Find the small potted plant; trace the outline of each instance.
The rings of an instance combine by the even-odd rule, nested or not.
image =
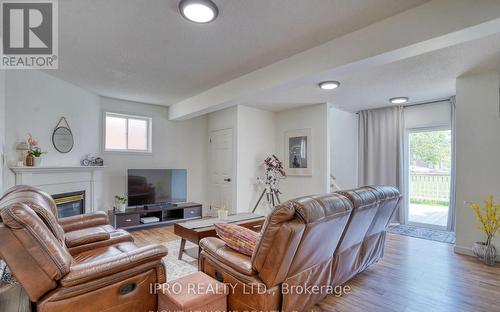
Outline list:
[[[474,211],[477,220],[479,224],[479,229],[485,233],[487,238],[485,242],[476,242],[473,246],[473,251],[476,256],[487,265],[495,266],[496,250],[493,244],[493,240],[496,233],[500,231],[500,218],[496,217],[500,214],[500,205],[493,202],[493,196],[491,195],[484,200],[485,205],[481,208],[477,203],[469,203],[470,208]]]
[[[26,166],[40,166],[42,160],[41,156],[46,153],[41,150],[42,149],[38,147],[38,142],[33,138],[31,134],[29,134],[27,139],[28,149],[28,153],[26,157]]]
[[[42,152],[42,150],[38,147],[36,147],[28,151],[28,154],[32,156],[33,158],[33,165],[36,166],[40,166],[42,161],[42,157],[41,159],[42,154],[44,154],[47,152]]]
[[[118,211],[123,212],[126,210],[127,206],[128,199],[127,196],[123,195],[115,195],[114,198],[115,202],[115,206]]]
[[[224,205],[220,207],[217,210],[218,219],[221,220],[226,220],[228,216],[228,210]]]

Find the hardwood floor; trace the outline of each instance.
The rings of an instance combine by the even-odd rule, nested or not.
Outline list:
[[[162,243],[178,239],[181,239],[173,233],[173,226],[168,226],[166,227],[160,227],[142,230],[130,231],[131,234],[134,238],[135,243],[140,246],[148,245],[149,244]],[[172,253],[173,251],[168,250]]]
[[[388,234],[386,243],[384,259],[347,283],[351,288],[351,292],[341,297],[329,296],[310,311],[331,311],[354,312],[362,311],[381,312],[420,312],[447,311],[454,312],[463,311],[486,312],[500,311],[500,266],[492,267],[485,266],[474,258],[455,254],[451,245],[443,243],[392,234]],[[177,238],[173,233],[173,227],[161,228],[131,232],[139,245],[169,241]]]

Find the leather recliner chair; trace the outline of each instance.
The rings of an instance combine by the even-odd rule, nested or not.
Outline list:
[[[0,216],[4,223],[0,223],[0,256],[7,264],[28,295],[31,301],[36,303],[38,312],[77,311],[149,311],[157,309],[157,298],[150,288],[152,283],[165,283],[166,273],[161,258],[167,254],[166,246],[152,245],[138,248],[133,242],[122,242],[76,253],[70,254],[64,238],[64,232],[54,224],[48,224],[46,218],[41,218],[39,214],[47,213],[46,202],[42,197],[32,196],[24,202],[12,192],[3,197]]]
[[[63,236],[66,246],[71,254],[76,254],[84,251],[106,246],[122,242],[133,242],[133,237],[127,232],[120,229],[116,229],[109,224],[109,219],[106,213],[101,211],[63,218],[58,218],[57,207],[52,197],[48,194],[35,187],[24,185],[18,185],[7,190],[0,200],[0,210],[8,205],[19,202],[23,202],[32,208],[42,219],[47,224],[51,230],[59,236]]]
[[[385,229],[400,200],[400,193],[393,187],[366,187],[360,189],[330,194],[302,197],[276,206],[265,222],[261,234],[261,238],[251,257],[239,253],[227,247],[223,241],[217,238],[206,238],[200,241],[201,252],[198,269],[217,279],[231,284],[235,289],[228,296],[228,308],[233,311],[302,311],[321,301],[328,293],[327,287],[343,284],[382,257],[385,235]],[[323,287],[321,291],[314,293],[302,291],[309,286]]]

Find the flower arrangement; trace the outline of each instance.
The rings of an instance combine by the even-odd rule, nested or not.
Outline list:
[[[500,204],[496,204],[493,200],[493,195],[489,195],[484,201],[484,206],[482,207],[475,203],[469,203],[470,207],[473,211],[479,224],[478,228],[486,234],[487,238],[486,242],[480,242],[473,248],[475,254],[488,264],[494,264],[496,255],[496,251],[492,243],[493,240],[496,234],[500,232]]]
[[[124,195],[115,195],[114,197],[115,205],[117,210],[122,212],[125,211],[127,205],[128,199],[128,197]]]
[[[116,203],[119,204],[126,204],[128,200],[128,197],[124,195],[123,196],[121,195],[115,195],[114,198]]]
[[[28,146],[28,150],[26,158],[26,165],[28,166],[39,165],[41,161],[41,156],[47,153],[42,151],[40,147],[38,147],[38,143],[33,137],[30,133],[28,136],[26,142]]]
[[[41,155],[46,153],[47,152],[43,152],[39,147],[34,147],[34,148],[29,150],[28,153],[34,157],[41,157]]]

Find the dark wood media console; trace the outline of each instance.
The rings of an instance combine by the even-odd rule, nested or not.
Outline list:
[[[129,230],[138,229],[164,225],[171,225],[178,222],[202,218],[202,205],[197,203],[183,203],[176,205],[171,205],[167,204],[163,205],[152,205],[145,207],[128,208],[124,212],[114,211],[108,211],[110,222],[115,228],[120,228]],[[145,217],[157,217],[161,221],[152,223],[141,223],[140,219]]]

